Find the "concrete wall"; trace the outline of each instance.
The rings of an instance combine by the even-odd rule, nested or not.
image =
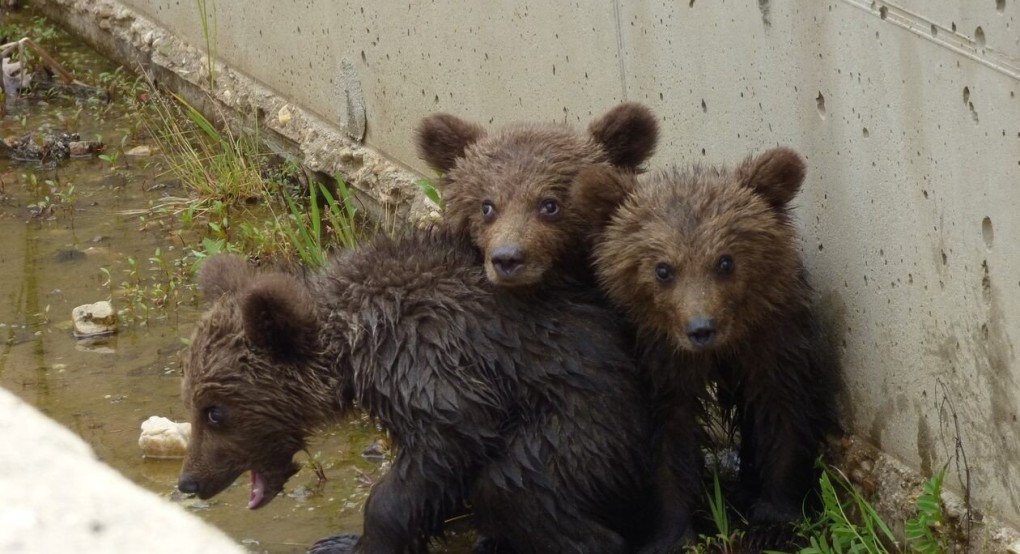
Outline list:
[[[1020,0],[900,0],[896,2],[845,0],[785,2],[720,0],[567,2],[379,2],[207,0],[215,16],[217,58],[231,67],[218,76],[218,98],[229,104],[239,96],[235,84],[246,76],[283,98],[267,104],[258,93],[244,96],[266,114],[269,125],[287,131],[293,106],[305,120],[361,135],[356,116],[363,101],[368,149],[424,173],[413,151],[410,129],[424,114],[443,109],[493,126],[518,119],[561,120],[582,125],[620,99],[647,102],[662,118],[664,137],[652,163],[731,162],[775,144],[791,145],[808,157],[809,176],[797,210],[809,266],[846,375],[849,403],[845,420],[852,430],[925,475],[949,463],[948,486],[962,493],[967,481],[976,506],[1020,526],[1020,374],[1015,349],[1020,331]],[[196,3],[176,0],[122,0],[135,11],[107,10],[101,21],[133,35],[138,52],[181,66],[193,82],[202,82],[201,55],[193,49],[179,61],[168,48],[171,38],[144,34],[152,21],[194,46],[205,47]],[[109,0],[45,0],[59,13],[109,7]],[[294,130],[306,153],[355,148],[345,139],[323,145]]]

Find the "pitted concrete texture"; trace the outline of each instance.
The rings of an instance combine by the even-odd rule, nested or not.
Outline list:
[[[137,486],[97,459],[89,447],[78,437],[4,389],[0,389],[0,484],[4,499],[0,506],[0,553],[100,552],[105,553],[241,553],[246,552],[222,533],[178,507]]]

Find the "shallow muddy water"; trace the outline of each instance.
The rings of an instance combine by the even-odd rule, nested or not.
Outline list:
[[[180,399],[180,355],[201,309],[186,286],[178,303],[150,310],[147,318],[124,312],[118,334],[99,342],[76,341],[70,329],[73,307],[111,298],[116,309],[126,309],[130,294],[152,306],[158,302],[134,292],[160,279],[153,256],[173,259],[199,240],[180,230],[176,218],[148,213],[146,208],[187,193],[168,183],[162,173],[165,162],[158,156],[132,158],[122,153],[141,144],[154,146],[140,129],[130,98],[114,95],[109,104],[98,100],[55,98],[42,102],[9,102],[8,115],[0,120],[3,138],[38,131],[73,131],[90,140],[101,137],[113,162],[92,157],[68,160],[54,167],[0,158],[0,384],[83,437],[103,460],[134,482],[181,505],[219,527],[255,552],[301,552],[314,540],[333,533],[361,531],[361,507],[371,482],[381,474],[380,466],[362,458],[361,452],[380,435],[368,421],[355,420],[319,435],[309,449],[322,464],[328,479],[320,488],[314,472],[307,467],[292,478],[282,495],[260,511],[247,511],[248,475],[243,475],[234,486],[210,501],[181,497],[175,488],[180,460],[145,460],[137,444],[141,421],[154,414],[180,421],[188,419]],[[39,42],[83,81],[117,67],[61,32]],[[5,25],[13,20],[31,24],[29,14],[3,15]]]

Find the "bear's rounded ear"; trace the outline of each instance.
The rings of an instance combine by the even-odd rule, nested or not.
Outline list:
[[[658,125],[650,109],[639,103],[627,102],[616,106],[590,124],[588,130],[594,139],[603,146],[608,155],[610,163],[616,166],[628,169],[636,169],[654,153],[658,138]]]
[[[755,157],[747,159],[737,170],[737,176],[741,184],[750,188],[763,197],[776,209],[785,209],[797,194],[805,177],[806,166],[799,154],[788,148],[780,147],[771,149]]]
[[[462,157],[467,147],[481,138],[485,135],[485,131],[481,126],[461,119],[451,114],[437,113],[426,117],[420,122],[415,131],[417,149],[419,157],[425,161],[430,167],[445,173],[454,167],[457,158]]]
[[[605,168],[591,167],[581,171],[573,182],[571,192],[571,204],[584,219],[593,223],[594,230],[599,230],[607,224],[616,210],[636,187],[637,179],[633,171],[613,168]]]
[[[213,302],[224,294],[236,292],[247,286],[254,276],[254,272],[245,259],[235,254],[219,254],[209,258],[203,262],[198,271],[197,280],[199,287],[207,301]]]
[[[317,343],[317,323],[314,303],[309,292],[299,277],[277,273],[259,276],[244,294],[241,301],[242,318],[245,335],[255,345],[266,350],[278,361],[294,360],[310,355]]]

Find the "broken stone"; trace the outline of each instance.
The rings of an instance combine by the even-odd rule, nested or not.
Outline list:
[[[100,5],[96,11],[96,16],[101,19],[106,19],[110,18],[114,16],[114,10],[112,6],[107,5],[103,4],[105,5]]]
[[[76,338],[85,338],[106,335],[115,333],[117,329],[117,315],[109,301],[101,301],[96,303],[79,306],[73,309],[72,318],[74,329],[73,333]]]
[[[292,118],[292,114],[288,106],[284,105],[279,111],[277,117],[279,124],[285,126],[290,122]]]
[[[125,155],[129,156],[138,157],[147,157],[152,155],[152,148],[147,145],[140,145],[125,151]]]
[[[101,142],[80,140],[79,134],[74,133],[58,133],[54,134],[30,134],[19,137],[9,137],[0,142],[0,152],[14,159],[25,161],[48,161],[63,160],[73,156],[86,156],[102,152],[104,147]]]
[[[99,143],[87,141],[72,141],[68,143],[68,149],[70,157],[78,157],[89,156],[94,153],[101,152],[103,148],[96,146]]]
[[[166,459],[182,458],[185,454],[191,431],[191,424],[186,422],[179,423],[160,416],[151,416],[141,424],[141,433],[138,443],[145,458]]]

